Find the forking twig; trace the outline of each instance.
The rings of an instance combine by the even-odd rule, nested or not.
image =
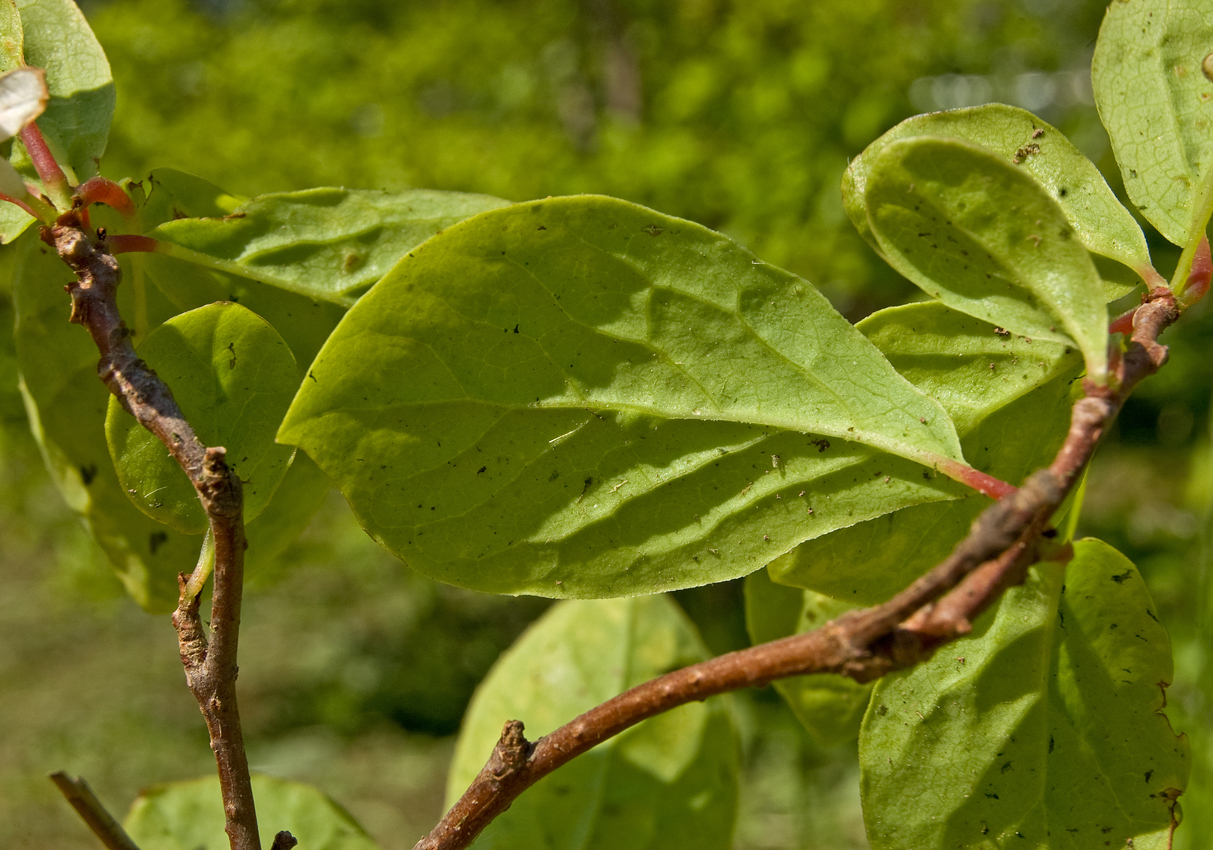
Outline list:
[[[94,241],[86,232],[82,208],[64,213],[54,227],[42,229],[42,237],[76,274],[76,280],[67,287],[72,299],[71,320],[87,328],[101,354],[98,375],[127,411],[163,443],[191,480],[206,513],[214,543],[214,578],[209,641],[199,615],[201,587],[206,576],[179,576],[180,599],[173,617],[188,685],[206,721],[217,765],[226,818],[226,829],[232,850],[261,850],[253,798],[236,697],[237,654],[242,592],[245,540],[241,481],[225,463],[225,449],[203,446],[178,407],[168,386],[135,354],[128,329],[118,311],[116,297],[121,268],[101,237]],[[207,566],[203,558],[196,572]]]

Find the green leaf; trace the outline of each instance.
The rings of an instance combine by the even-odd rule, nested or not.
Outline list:
[[[77,5],[71,0],[17,0],[22,29],[13,41],[11,16],[4,31],[9,33],[3,52],[3,62],[11,61],[23,48],[25,64],[44,69],[51,97],[38,124],[52,152],[74,184],[97,174],[99,160],[105,149],[115,102],[113,81],[105,54]],[[32,223],[33,219],[14,205],[0,203],[0,242],[11,242]],[[36,173],[24,147],[20,142],[13,142],[10,160],[33,184],[39,185]],[[4,26],[6,13],[0,10],[0,26]]]
[[[882,679],[874,692],[861,735],[862,792],[869,840],[875,850],[927,847],[993,848],[1010,846],[1054,850],[1088,850],[1095,847],[1169,848],[1173,800],[1185,787],[1190,764],[1187,740],[1174,734],[1162,712],[1165,686],[1172,678],[1171,648],[1139,573],[1128,559],[1100,541],[1086,540],[1075,545],[1075,556],[1064,573],[1056,564],[1034,567],[1025,586],[1007,591],[997,608],[978,619],[973,634],[940,650],[929,662]]]
[[[176,254],[203,263],[209,262],[218,269],[247,277],[314,299],[349,306],[410,250],[434,234],[477,213],[505,206],[510,202],[488,196],[423,190],[394,193],[327,188],[254,197],[223,218],[186,219],[166,222],[150,232],[152,236],[188,250]]]
[[[1111,258],[1144,276],[1151,267],[1148,248],[1141,228],[1109,188],[1100,171],[1060,131],[1026,110],[1001,104],[986,105],[914,116],[889,130],[852,161],[843,178],[843,199],[849,217],[867,241],[879,248],[869,225],[864,195],[871,166],[888,144],[901,139],[929,136],[965,140],[981,146],[1033,176],[1061,209],[1075,235],[1090,251]],[[1114,281],[1108,300],[1121,297],[1133,288]]]
[[[20,67],[25,64],[23,52],[23,34],[21,18],[17,6],[16,0],[0,0],[0,72],[6,72]]]
[[[186,419],[204,445],[226,447],[229,466],[244,481],[244,517],[251,521],[268,504],[291,462],[292,449],[274,443],[274,435],[298,386],[298,368],[287,344],[269,323],[241,305],[223,301],[176,316],[156,329],[139,346],[137,352],[169,386]],[[185,533],[202,533],[208,522],[189,479],[157,439],[134,420],[114,397],[109,403],[105,434],[122,486],[137,507],[152,518]]]
[[[1213,4],[1207,0],[1138,0],[1111,3],[1100,31],[1092,63],[1092,81],[1097,107],[1108,132],[1130,198],[1144,216],[1170,241],[1184,247],[1198,239],[1208,222],[1213,198],[1213,85],[1208,71],[1213,43]]]
[[[185,218],[204,217],[222,217],[232,213],[248,199],[233,195],[204,179],[175,169],[164,168],[154,170],[142,181],[123,180],[124,187],[136,202],[143,230],[148,230],[166,222]]]
[[[772,683],[796,716],[819,743],[827,746],[855,740],[873,687],[871,683],[861,684],[847,677],[834,674],[815,674],[778,680]],[[765,569],[748,575],[745,581],[745,604],[747,628],[752,641],[756,645],[818,628],[853,607],[821,594],[774,583]]]
[[[726,701],[714,699],[705,703],[692,703],[646,721],[582,755],[530,788],[473,845],[480,850],[539,850],[694,847],[704,850],[731,848],[738,787],[738,742]],[[447,791],[448,805],[455,801],[477,775],[496,743],[506,720],[521,718],[532,741],[623,691],[669,671],[703,660],[707,654],[690,622],[670,599],[655,596],[619,600],[563,602],[553,607],[504,654],[480,686],[466,714],[450,772]]]
[[[80,516],[105,553],[131,596],[145,609],[158,613],[173,610],[178,597],[176,574],[194,568],[200,540],[182,535],[146,517],[132,504],[119,483],[104,438],[104,425],[109,394],[97,376],[98,352],[85,330],[69,323],[70,301],[61,288],[69,273],[54,253],[31,231],[9,250],[16,252],[13,295],[17,314],[15,345],[30,424],[53,479],[68,505]],[[119,287],[119,306],[129,313],[133,294],[128,287]],[[168,317],[167,306],[153,300],[152,315]]]
[[[218,778],[211,776],[202,779],[161,784],[145,789],[135,801],[123,824],[126,831],[142,850],[226,850],[230,843],[224,831],[224,813]],[[379,846],[372,840],[347,811],[314,786],[253,774],[252,788],[256,803],[262,847],[269,848],[277,831],[290,831],[305,850],[378,850]]]
[[[937,398],[956,421],[964,450],[975,468],[1014,483],[1051,462],[1068,429],[1072,404],[1071,387],[1081,363],[1073,350],[1057,343],[996,332],[990,325],[934,303],[919,303],[879,311],[858,325],[901,373],[925,392]],[[962,490],[956,500],[913,505],[808,541],[768,567],[774,581],[819,592],[856,604],[881,603],[944,558],[988,502]]]
[[[995,155],[969,143],[956,140],[921,137],[890,142],[870,165],[864,196],[873,232],[889,262],[926,292],[951,307],[1022,335],[1075,345],[1084,355],[1089,378],[1098,383],[1106,381],[1107,313],[1098,272],[1059,206],[1033,177]]]
[[[27,64],[46,69],[51,99],[38,124],[60,164],[71,171],[68,176],[78,182],[95,175],[107,141],[115,100],[113,81],[105,54],[80,10],[72,0],[18,0],[24,34],[24,51]],[[29,167],[23,150],[14,145],[14,165]]]
[[[305,449],[340,487],[369,533],[413,567],[443,581],[494,592],[563,596],[628,595],[723,580],[750,573],[807,537],[940,494],[936,478],[917,463],[872,451],[872,447],[913,457],[961,457],[952,424],[940,407],[915,389],[806,282],[760,262],[726,238],[703,228],[614,199],[578,197],[519,205],[477,216],[420,246],[350,311],[317,358],[278,437]],[[883,479],[857,481],[850,468],[879,454]],[[806,525],[809,483],[822,496],[813,524]]]

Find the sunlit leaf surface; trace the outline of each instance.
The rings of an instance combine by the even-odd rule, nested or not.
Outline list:
[[[847,214],[860,232],[874,247],[878,247],[868,222],[864,193],[871,165],[888,143],[907,138],[923,136],[945,137],[970,141],[998,155],[1034,177],[1060,207],[1076,236],[1088,249],[1139,271],[1150,266],[1148,247],[1139,225],[1113,194],[1099,170],[1059,130],[1026,110],[1002,104],[987,105],[914,116],[889,130],[850,163],[843,180],[843,196]],[[1105,281],[1106,294],[1117,298],[1130,290],[1119,282]]]
[[[864,198],[872,231],[888,261],[928,294],[955,309],[1030,338],[1073,344],[1083,353],[1089,377],[1098,382],[1105,380],[1108,319],[1101,279],[1087,251],[1061,209],[1035,178],[989,151],[959,140],[919,137],[888,143],[869,166]]]
[[[1111,3],[1099,34],[1092,64],[1092,81],[1096,102],[1113,147],[1129,197],[1143,214],[1170,242],[1183,246],[1201,235],[1208,220],[1213,169],[1213,79],[1209,78],[1213,52],[1213,4],[1207,0],[1137,0]]]
[[[1164,688],[1172,679],[1171,648],[1141,577],[1131,562],[1102,542],[1087,539],[1075,545],[1075,556],[1066,569],[1048,562],[1033,569],[1025,586],[1009,590],[996,609],[979,619],[972,635],[948,645],[915,669],[886,677],[878,685],[864,721],[860,751],[868,837],[874,850],[900,850],[907,847],[1028,848],[1079,850],[1102,847],[1169,848],[1173,801],[1186,785],[1190,759],[1186,739],[1175,736],[1163,714]]]
[[[415,568],[441,580],[489,591],[560,596],[625,596],[746,575],[808,537],[926,499],[947,497],[964,488],[937,480],[930,457],[961,457],[953,425],[941,407],[912,386],[805,281],[762,263],[733,242],[696,225],[613,199],[577,197],[518,205],[478,216],[421,245],[352,309],[316,359],[278,438],[304,448],[341,488],[369,533]]]

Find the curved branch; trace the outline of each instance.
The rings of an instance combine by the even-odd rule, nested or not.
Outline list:
[[[180,599],[173,619],[188,685],[206,722],[217,764],[226,816],[226,828],[232,850],[261,850],[255,810],[236,697],[237,656],[245,547],[241,481],[226,464],[224,448],[203,446],[175,401],[169,387],[137,356],[116,304],[121,269],[102,237],[94,242],[84,230],[83,210],[66,213],[53,228],[43,228],[42,235],[77,276],[67,289],[72,299],[71,321],[87,328],[100,353],[98,375],[126,410],[161,441],[191,480],[209,520],[216,548],[209,642],[201,622],[199,594],[188,587],[201,588],[205,575],[191,583],[186,573],[179,576]]]
[[[463,796],[414,850],[456,850],[467,846],[527,788],[568,761],[643,720],[689,702],[741,688],[763,686],[772,680],[811,673],[836,673],[864,682],[928,659],[938,647],[970,631],[975,617],[999,599],[1007,588],[1022,581],[1029,565],[1044,559],[1048,521],[1074,486],[1125,399],[1141,380],[1157,371],[1166,362],[1167,350],[1157,342],[1158,335],[1180,316],[1174,295],[1163,286],[1152,291],[1133,315],[1133,337],[1124,356],[1114,360],[1110,387],[1084,383],[1085,396],[1075,404],[1068,434],[1052,465],[1033,474],[1018,490],[985,509],[947,559],[884,604],[848,613],[816,630],[734,652],[662,676],[621,694],[533,743],[526,741],[522,722],[509,720],[489,760]],[[1067,548],[1047,554],[1068,558]]]

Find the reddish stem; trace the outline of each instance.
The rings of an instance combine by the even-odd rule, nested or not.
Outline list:
[[[14,204],[26,212],[31,216],[38,219],[38,214],[25,202],[19,199],[14,198],[4,193],[0,193],[0,202],[6,202]]]
[[[115,255],[119,254],[140,252],[147,253],[152,253],[156,251],[160,241],[148,236],[128,234],[117,234],[115,235],[107,235],[106,242],[110,253]]]
[[[86,207],[93,203],[102,203],[114,209],[126,218],[132,218],[136,213],[135,206],[129,197],[119,184],[106,178],[98,176],[85,181],[75,190],[75,197]]]
[[[1210,281],[1213,276],[1213,258],[1210,254],[1210,245],[1207,237],[1203,237],[1196,250],[1190,272],[1180,297],[1181,305],[1183,310],[1200,300],[1206,293],[1210,286]]]
[[[32,122],[20,131],[19,137],[29,153],[35,169],[45,186],[61,185],[66,187],[67,183],[66,176],[51,152],[36,123]]]
[[[977,470],[962,463],[939,456],[935,461],[936,468],[950,478],[968,486],[989,497],[996,499],[1000,499],[1016,492],[1017,488],[997,478]]]

